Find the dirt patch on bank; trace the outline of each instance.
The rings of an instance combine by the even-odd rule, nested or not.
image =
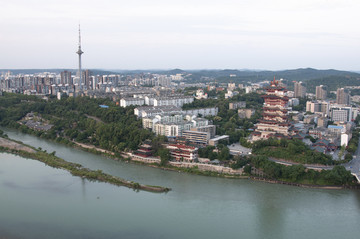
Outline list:
[[[11,149],[20,150],[25,151],[30,153],[34,153],[36,152],[35,150],[31,148],[18,143],[4,138],[0,137],[0,146],[5,147]]]

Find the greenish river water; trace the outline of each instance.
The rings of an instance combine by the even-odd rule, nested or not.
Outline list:
[[[10,138],[22,141],[27,144],[45,149],[49,152],[56,151],[56,155],[68,161],[79,163],[91,169],[100,169],[108,173],[127,179],[147,184],[171,187],[172,191],[162,194],[134,190],[103,183],[91,182],[72,176],[66,171],[49,167],[40,162],[5,153],[0,153],[0,238],[180,238],[300,238],[358,238],[360,234],[360,191],[350,190],[330,190],[308,189],[250,181],[209,177],[167,171],[117,161],[71,148],[11,130],[5,129]]]

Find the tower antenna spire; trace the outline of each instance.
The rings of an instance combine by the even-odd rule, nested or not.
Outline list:
[[[80,23],[79,26],[79,47],[81,50],[81,36]]]

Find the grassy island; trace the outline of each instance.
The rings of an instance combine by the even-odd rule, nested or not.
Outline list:
[[[55,152],[49,153],[33,148],[20,142],[16,142],[5,138],[0,138],[0,152],[6,152],[19,155],[23,157],[28,158],[34,159],[42,162],[52,167],[56,168],[60,168],[69,171],[72,175],[81,177],[87,179],[91,181],[95,181],[104,182],[119,186],[124,186],[138,190],[144,190],[152,192],[166,192],[172,190],[169,188],[157,186],[153,186],[140,184],[136,182],[130,181],[104,173],[100,170],[92,170],[85,168],[79,164],[68,162],[56,156],[55,157]]]

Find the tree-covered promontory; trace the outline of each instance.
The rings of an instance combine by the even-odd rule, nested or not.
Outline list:
[[[82,143],[87,143],[115,152],[120,152],[128,149],[133,150],[137,149],[139,144],[146,139],[151,139],[154,137],[153,133],[142,128],[141,120],[138,120],[133,113],[133,107],[123,108],[116,106],[114,102],[108,99],[94,99],[87,97],[66,97],[59,100],[51,98],[46,101],[38,97],[6,93],[0,99],[0,124],[3,126],[8,126],[19,129],[25,133],[31,133],[43,138],[61,141],[64,143],[71,143],[72,140]],[[38,115],[54,126],[48,131],[36,131],[21,124],[21,120],[26,114],[32,112]],[[102,108],[98,105],[106,105],[110,107]]]

